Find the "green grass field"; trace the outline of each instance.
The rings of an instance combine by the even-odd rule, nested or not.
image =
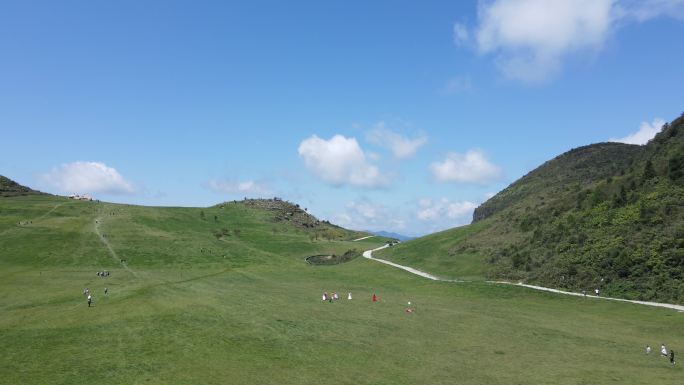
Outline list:
[[[376,251],[373,256],[401,264],[410,266],[436,275],[441,278],[474,281],[480,281],[485,280],[488,266],[483,255],[476,251],[455,253],[454,249],[470,236],[484,229],[488,225],[485,221],[471,225],[447,230],[432,234],[403,243],[396,244],[390,248]]]
[[[623,303],[568,297],[482,282],[456,283],[433,282],[363,258],[335,266],[310,266],[305,256],[368,249],[382,245],[384,239],[313,241],[306,230],[271,221],[269,213],[234,204],[221,208],[157,208],[73,201],[50,196],[0,198],[0,384],[561,384],[680,384],[684,371],[655,354],[644,355],[646,343],[657,349],[662,341],[679,353],[684,347],[684,313]],[[321,302],[322,292],[338,291],[343,299],[333,303]],[[82,290],[88,286],[94,295],[94,306],[88,309]],[[408,315],[404,310],[409,299],[416,305],[416,312]],[[97,278],[95,272],[106,269],[113,274],[107,278]],[[99,230],[115,254],[111,253],[96,231],[96,219]],[[382,300],[373,304],[369,298],[376,292]],[[480,273],[474,268],[464,276],[478,277]],[[217,237],[215,231],[225,229],[229,235]],[[352,301],[345,300],[348,290],[355,295]],[[104,297],[105,285],[111,292]]]

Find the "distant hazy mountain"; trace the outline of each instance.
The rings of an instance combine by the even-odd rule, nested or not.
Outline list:
[[[396,233],[384,231],[367,231],[377,236],[379,236],[397,239],[401,241],[407,241],[415,238],[413,237],[412,237]]]

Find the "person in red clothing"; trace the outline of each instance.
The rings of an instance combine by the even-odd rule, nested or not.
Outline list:
[[[378,301],[378,297],[375,295],[377,294],[373,294],[372,299],[373,302],[377,302]]]

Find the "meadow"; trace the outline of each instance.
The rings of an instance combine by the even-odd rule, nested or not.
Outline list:
[[[271,213],[236,203],[208,208],[162,208],[75,201],[47,196],[0,198],[0,384],[531,384],[679,384],[684,376],[681,366],[672,366],[656,353],[644,354],[646,343],[657,349],[661,341],[679,353],[684,347],[684,313],[644,306],[564,296],[479,281],[461,283],[433,282],[361,257],[333,266],[312,266],[304,260],[309,255],[341,254],[350,249],[366,250],[382,245],[387,239],[373,238],[352,242],[360,234],[348,231],[335,239],[311,238],[311,231],[273,220]],[[342,299],[332,303],[320,301],[322,292],[337,291]],[[94,295],[93,307],[89,308],[81,291],[87,286]],[[408,300],[415,306],[415,313],[405,313]],[[480,274],[475,267],[464,275],[476,278]],[[111,276],[102,279],[95,273],[110,270]],[[375,292],[381,299],[375,304],[370,299]],[[459,276],[456,270],[444,275]],[[345,298],[352,291],[353,301]]]

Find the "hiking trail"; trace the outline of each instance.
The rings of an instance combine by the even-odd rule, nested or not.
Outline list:
[[[597,295],[587,295],[580,293],[571,292],[533,285],[503,281],[484,281],[490,284],[500,284],[518,286],[540,291],[552,292],[558,294],[584,297],[592,299],[599,299],[623,302],[649,306],[666,308],[676,310],[681,313],[684,313],[684,305],[680,305],[636,300],[629,300],[620,298],[596,296]],[[376,249],[368,250],[363,252],[363,257],[389,265],[406,271],[419,276],[436,281],[453,282],[467,282],[465,281],[443,279],[436,276],[410,267],[385,260],[373,257],[372,253],[390,246],[385,245]]]
[[[101,218],[99,217],[95,219],[94,229],[97,235],[104,245],[105,245],[113,259],[120,263],[121,266],[137,278],[138,276],[126,263],[122,261],[111,246],[107,239],[104,237],[100,231]]]

